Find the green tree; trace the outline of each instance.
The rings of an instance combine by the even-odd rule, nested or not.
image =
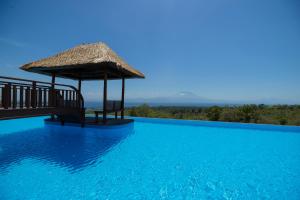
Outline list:
[[[244,105],[238,108],[238,115],[240,119],[241,122],[249,123],[250,122],[254,122],[256,123],[258,121],[259,117],[258,111],[257,113],[258,107],[255,105]]]
[[[207,115],[206,113],[208,119],[212,121],[218,121],[220,119],[220,115],[222,111],[222,109],[221,108],[217,106],[212,106],[214,107],[210,107],[207,111]]]
[[[240,118],[239,120],[239,116],[237,110],[234,108],[225,108],[221,114],[220,119],[220,121],[233,122],[239,122]]]
[[[147,117],[153,117],[153,112],[154,112],[150,107],[150,106],[146,104],[143,104],[134,108],[132,114],[135,114],[132,116]]]
[[[245,122],[260,123],[290,125],[300,125],[300,105],[276,105],[272,106],[268,105],[248,105],[229,107],[221,107],[215,106],[210,108],[204,107],[187,107],[169,106],[151,107],[146,104],[135,107],[132,107],[125,110],[126,115],[146,117],[169,118],[185,119],[202,120],[229,121],[227,122]],[[90,108],[87,112],[90,113],[94,113]]]
[[[131,108],[130,110],[129,108],[129,115],[132,116],[138,116],[138,115],[135,108]]]
[[[280,125],[286,125],[288,122],[287,116],[285,112],[281,111],[281,112],[277,118],[278,118],[278,121]]]

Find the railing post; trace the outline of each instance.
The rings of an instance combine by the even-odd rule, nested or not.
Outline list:
[[[37,102],[37,98],[36,87],[36,83],[34,80],[32,83],[31,98],[31,106],[32,108],[36,108]]]
[[[72,107],[71,103],[72,101],[72,92],[70,89],[68,92],[69,95],[68,100],[68,107]]]
[[[16,85],[13,85],[13,98],[12,107],[15,109],[17,105],[17,90]]]
[[[0,105],[1,108],[4,107],[4,103],[3,105],[4,99],[3,101],[4,93],[4,88],[2,87],[0,87],[1,95],[1,107]]]
[[[26,108],[30,108],[30,87],[27,87],[25,91],[25,104]]]
[[[43,93],[43,107],[47,107],[47,90],[48,89],[44,88]],[[49,101],[48,102],[49,104]]]
[[[62,94],[61,92],[62,101],[62,105],[58,105],[64,107],[65,107],[65,90],[61,90]]]
[[[72,91],[72,107],[76,107],[75,103],[76,105],[76,102],[74,102],[75,100],[75,91]]]
[[[5,84],[3,91],[3,106],[6,110],[7,109],[11,106],[11,83],[6,83],[8,84]]]
[[[20,97],[19,102],[19,106],[22,110],[23,107],[24,97],[23,98],[24,90],[23,86],[20,86],[20,94],[19,99]]]
[[[11,83],[8,83],[8,91],[6,92],[8,92],[7,96],[8,100],[8,107],[9,107],[13,106],[10,104],[12,104],[11,97]]]
[[[42,90],[40,87],[38,90],[38,107],[42,107]]]
[[[7,109],[6,100],[6,85],[4,85],[4,87],[2,89],[2,100],[1,98],[2,102],[2,107],[6,109]]]

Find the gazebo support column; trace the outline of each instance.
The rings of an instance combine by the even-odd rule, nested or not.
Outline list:
[[[50,98],[49,100],[51,101],[49,101],[52,107],[55,106],[55,80],[56,76],[55,73],[52,73],[52,78],[51,83],[52,83],[51,87]],[[51,114],[51,119],[54,120],[54,114]]]
[[[78,90],[80,94],[81,92],[81,79],[79,79],[78,82]]]
[[[81,78],[79,78],[78,80],[78,84],[77,91],[78,89],[77,99],[81,98],[80,97],[81,89]],[[77,106],[79,106],[78,104]]]
[[[104,81],[103,96],[103,123],[105,124],[107,121],[107,73],[105,73],[104,77]]]
[[[122,77],[122,90],[121,105],[121,119],[124,119],[124,113],[125,105],[124,107],[125,97],[125,79],[126,78]]]

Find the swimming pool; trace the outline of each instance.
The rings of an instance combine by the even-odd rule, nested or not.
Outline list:
[[[150,119],[137,118],[135,122],[127,125],[109,128],[85,128],[44,124],[43,117],[0,121],[0,199],[141,199],[300,199],[300,127],[292,127],[245,125],[239,124]]]

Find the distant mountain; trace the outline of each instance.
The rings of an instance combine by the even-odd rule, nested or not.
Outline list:
[[[170,99],[170,101],[173,101],[178,102],[176,101],[183,102],[198,102],[196,103],[203,102],[209,102],[213,100],[209,99],[206,98],[202,97],[201,97],[191,92],[183,91],[169,97],[166,97]]]
[[[125,102],[127,107],[137,106],[145,103],[151,106],[215,106],[213,105],[222,106],[226,105],[230,106],[234,105],[253,104],[264,104],[268,105],[281,104],[300,104],[300,101],[294,101],[286,99],[282,99],[268,98],[253,100],[220,100],[205,98],[191,92],[187,91],[183,91],[173,95],[160,97],[146,98],[128,98]],[[91,108],[102,108],[102,102],[92,101],[86,101],[86,107]]]
[[[202,97],[195,94],[191,92],[185,91],[181,92],[180,92],[173,95],[160,97],[147,98],[143,98],[127,99],[127,102],[132,103],[142,103],[140,102],[146,103],[152,105],[194,105],[203,106],[208,105],[206,106],[213,105],[217,105],[222,104],[222,102]]]
[[[127,103],[132,104],[137,104],[146,103],[150,105],[176,105],[199,106],[208,106],[217,105],[221,106],[228,105],[232,105],[253,104],[264,104],[268,105],[283,104],[300,104],[300,100],[281,99],[271,98],[264,98],[252,100],[229,100],[211,99],[203,97],[200,96],[192,92],[187,91],[183,91],[173,95],[160,97],[148,98],[143,98],[127,99]]]

